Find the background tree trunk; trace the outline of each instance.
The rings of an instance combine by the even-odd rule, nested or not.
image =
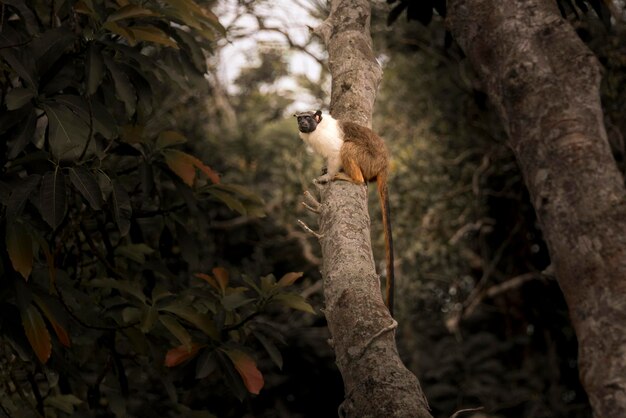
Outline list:
[[[508,132],[510,144],[516,155],[548,245],[555,272],[566,299],[579,342],[579,363],[582,382],[589,396],[596,417],[626,417],[626,193],[623,179],[611,154],[604,126],[599,94],[600,68],[594,56],[576,35],[572,27],[562,19],[554,1],[532,0],[503,2],[499,0],[449,0],[448,7],[450,28],[483,80],[488,95],[498,110]]]
[[[344,182],[334,182],[322,188],[322,204],[320,218],[320,228],[323,257],[322,273],[324,278],[325,312],[339,369],[343,377],[346,397],[341,407],[342,417],[430,417],[418,380],[400,361],[395,342],[396,322],[392,319],[383,301],[371,247],[367,195],[367,191],[364,187]],[[373,54],[369,29],[370,23],[370,6],[367,0],[332,1],[330,17],[315,31],[324,39],[328,49],[330,70],[333,78],[332,85],[331,112],[335,118],[350,120],[366,126],[370,125],[377,87],[383,73]]]

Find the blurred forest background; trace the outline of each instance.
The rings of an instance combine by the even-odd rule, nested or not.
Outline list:
[[[320,22],[328,13],[326,1],[286,2],[252,1],[6,0],[0,1],[0,80],[2,111],[0,115],[0,234],[3,244],[0,259],[0,417],[116,417],[332,417],[345,396],[324,322],[318,241],[297,226],[298,218],[313,226],[316,219],[301,206],[302,195],[319,173],[323,162],[306,151],[297,134],[293,110],[328,109],[330,81],[319,42],[293,37],[294,14]],[[390,194],[396,253],[398,347],[408,368],[418,375],[435,417],[447,417],[460,408],[484,406],[474,417],[591,417],[591,410],[578,379],[576,339],[527,193],[502,127],[465,58],[430,5],[405,11],[383,2],[373,2],[373,46],[385,71],[374,114],[374,129],[386,139],[392,155]],[[625,170],[626,26],[599,1],[595,9],[582,2],[561,1],[561,11],[604,66],[603,101],[609,138],[621,171]],[[382,264],[384,247],[376,194],[371,190],[372,235],[375,258]],[[247,63],[235,72],[221,50],[247,40]],[[303,57],[320,68],[295,74],[293,69]],[[226,81],[221,67],[237,75]]]

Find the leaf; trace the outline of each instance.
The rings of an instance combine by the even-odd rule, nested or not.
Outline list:
[[[87,123],[82,119],[77,117],[69,108],[54,101],[47,101],[43,106],[48,118],[49,128],[48,141],[50,146],[50,150],[55,158],[62,160],[75,160],[80,156],[87,141],[89,133],[89,129]],[[86,155],[92,155],[95,149],[95,142],[91,141],[90,150]]]
[[[98,100],[90,100],[92,111],[93,125],[93,129],[107,139],[110,139],[117,135],[117,124],[114,119],[105,107]],[[54,96],[54,102],[64,105],[81,118],[85,122],[85,126],[88,126],[90,122],[90,116],[88,111],[89,105],[83,97],[76,95],[64,94]]]
[[[286,287],[291,285],[298,279],[303,276],[304,272],[291,272],[286,274],[278,281],[277,286],[280,287]]]
[[[41,180],[41,176],[37,174],[33,174],[18,182],[12,189],[12,191],[7,203],[6,214],[10,221],[21,215],[22,212],[29,198],[35,189],[39,184]]]
[[[100,210],[103,202],[102,193],[95,177],[91,172],[83,167],[78,166],[74,168],[69,168],[69,176],[71,181],[74,186],[81,194],[93,209]]]
[[[113,13],[109,15],[106,21],[108,22],[112,22],[120,20],[138,17],[153,16],[159,16],[159,14],[151,10],[140,7],[135,5],[130,4],[120,8]]]
[[[283,360],[282,356],[280,352],[276,346],[269,338],[262,334],[253,330],[252,333],[263,346],[270,357],[275,364],[282,370]]]
[[[14,270],[20,273],[25,280],[28,280],[33,266],[33,259],[32,238],[22,223],[18,222],[9,222],[6,226],[6,248]]]
[[[115,22],[110,21],[103,24],[103,28],[104,28],[126,39],[126,40],[131,47],[137,45],[134,37],[130,31],[128,31],[126,27],[120,25]]]
[[[175,348],[170,349],[166,354],[164,365],[167,367],[173,367],[178,365],[196,356],[200,348],[203,346],[197,343],[192,343],[191,349],[189,349],[183,345]]]
[[[243,381],[247,389],[250,393],[258,395],[264,384],[264,380],[253,359],[242,351],[236,350],[228,350],[222,349],[223,352],[229,357]]]
[[[197,361],[196,366],[196,379],[201,379],[205,378],[211,374],[216,370],[218,365],[214,352],[209,350],[205,350],[200,356]]]
[[[159,320],[168,330],[171,333],[180,341],[183,346],[189,350],[191,350],[192,346],[192,338],[188,331],[173,317],[169,315],[159,315]]]
[[[44,75],[52,67],[54,63],[61,59],[67,49],[74,43],[77,38],[73,31],[63,25],[56,28],[50,29],[36,37],[31,44],[32,50],[37,66],[38,71],[40,75]]]
[[[143,314],[141,320],[140,326],[140,330],[145,334],[149,333],[152,329],[158,318],[158,309],[154,306],[144,307]]]
[[[87,95],[92,95],[96,92],[104,77],[104,62],[102,56],[102,52],[94,42],[90,42],[86,56],[85,69],[86,89]]]
[[[37,91],[38,87],[35,64],[32,54],[25,51],[16,52],[12,49],[0,49],[0,56],[6,60],[15,73],[31,88],[35,91]]]
[[[227,270],[221,267],[216,267],[212,269],[212,271],[220,287],[223,292],[226,290],[228,284],[229,278],[229,274]]]
[[[167,130],[160,133],[156,141],[156,145],[157,149],[162,149],[173,146],[182,144],[187,142],[187,139],[183,135],[176,131],[171,130]]]
[[[182,305],[179,303],[172,303],[162,308],[160,310],[172,313],[181,318],[187,321],[202,331],[208,336],[215,340],[219,340],[219,335],[215,326],[208,315],[204,314],[198,312],[190,306]]]
[[[54,172],[47,172],[42,179],[40,191],[40,211],[44,220],[51,226],[53,230],[57,228],[64,219],[67,208],[65,178],[60,168],[57,166]]]
[[[232,293],[223,297],[221,302],[225,310],[229,311],[229,312],[234,310],[240,307],[255,301],[255,299],[251,298],[246,298],[244,294],[238,293]]]
[[[29,105],[30,110],[27,117],[20,122],[20,125],[16,133],[9,152],[9,159],[15,159],[24,149],[33,138],[36,130],[37,120],[37,115],[32,105]]]
[[[31,89],[25,88],[14,88],[6,94],[5,102],[6,101],[7,110],[14,110],[20,108],[29,102],[34,97],[35,93]]]
[[[313,314],[316,314],[312,306],[305,301],[305,298],[297,294],[278,294],[271,299],[285,306]]]
[[[52,326],[61,344],[66,347],[71,347],[71,341],[68,333],[64,326],[60,323],[64,321],[60,318],[61,314],[58,310],[56,312],[49,303],[44,301],[41,296],[33,295],[33,300],[44,314]]]
[[[155,250],[150,247],[144,243],[138,244],[129,244],[121,246],[116,249],[116,255],[123,256],[140,264],[144,264],[146,260],[146,256],[152,254]]]
[[[241,200],[235,197],[231,194],[223,191],[216,188],[211,187],[206,189],[208,193],[212,195],[216,198],[221,201],[225,204],[232,210],[236,211],[242,215],[246,215],[247,211]]]
[[[132,35],[137,42],[142,41],[146,41],[163,45],[171,47],[178,49],[177,43],[170,38],[167,33],[156,27],[152,26],[130,26],[126,28]]]
[[[118,290],[122,292],[127,293],[133,296],[143,303],[145,303],[146,299],[141,287],[141,285],[137,282],[133,282],[126,280],[119,280],[107,278],[102,278],[98,279],[93,279],[87,283],[89,286],[105,288],[110,288]]]
[[[44,404],[47,407],[51,407],[59,410],[71,415],[75,412],[75,408],[83,402],[81,399],[72,394],[63,395],[61,394],[57,394],[55,395],[49,395],[45,397]]]
[[[110,73],[114,83],[116,93],[116,97],[124,103],[127,117],[131,116],[135,113],[137,97],[135,89],[126,73],[114,62],[112,58],[107,55],[104,55],[104,62]]]
[[[204,273],[195,273],[194,276],[201,279],[205,281],[210,285],[217,290],[221,289],[220,285],[217,283],[216,279],[211,276]]]
[[[130,199],[128,194],[121,184],[116,180],[112,180],[112,190],[111,197],[113,205],[114,217],[121,235],[124,236],[130,231],[130,219],[132,215],[132,209]]]
[[[29,303],[20,311],[22,323],[26,336],[38,359],[45,364],[50,357],[52,348],[50,335],[40,314],[36,307]]]
[[[164,150],[163,153],[166,163],[170,169],[190,187],[193,187],[196,174],[196,170],[192,156],[183,152],[176,150]]]
[[[202,48],[194,38],[194,37],[182,28],[178,28],[174,27],[174,37],[178,38],[178,45],[187,53],[196,69],[203,74],[207,72],[207,65],[205,56]]]

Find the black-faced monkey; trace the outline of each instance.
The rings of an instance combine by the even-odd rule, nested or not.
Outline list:
[[[369,181],[376,180],[381,206],[386,248],[386,267],[387,271],[386,286],[386,300],[389,311],[393,316],[394,288],[393,245],[388,197],[387,180],[389,165],[389,154],[383,139],[370,129],[351,122],[337,120],[329,115],[322,116],[322,111],[312,112],[301,112],[294,115],[297,119],[300,138],[316,152],[327,159],[327,172],[317,180],[323,182],[334,180],[347,180],[359,184],[365,184]],[[344,173],[339,172],[342,167]]]

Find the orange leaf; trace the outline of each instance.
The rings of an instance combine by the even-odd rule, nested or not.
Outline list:
[[[199,160],[199,159],[195,158],[195,166],[200,170],[210,179],[212,183],[217,184],[219,184],[220,180],[218,174]]]
[[[34,300],[46,317],[52,326],[61,344],[66,347],[70,347],[71,343],[69,335],[65,328],[61,325],[60,321],[56,318],[53,312],[50,308],[44,301],[40,296],[34,295]]]
[[[229,278],[229,274],[227,270],[221,267],[216,267],[212,269],[212,271],[219,284],[220,287],[224,292],[228,284]]]
[[[23,325],[26,336],[30,344],[38,358],[42,363],[46,363],[51,354],[51,348],[52,350],[50,335],[45,325],[44,321],[36,307],[29,303],[21,312],[22,325]]]
[[[192,187],[195,179],[196,173],[195,157],[177,150],[168,149],[163,151],[166,163],[173,172],[182,179],[184,183],[191,187]]]
[[[223,350],[233,363],[236,369],[242,378],[244,384],[249,392],[258,395],[264,384],[264,380],[262,374],[258,369],[254,360],[246,354],[237,350]]]
[[[291,272],[286,274],[278,281],[277,286],[280,287],[286,287],[291,285],[299,278],[303,276],[303,272]]]
[[[195,273],[194,276],[203,280],[213,287],[218,290],[220,290],[220,286],[217,282],[216,279],[209,275],[202,273]]]
[[[32,270],[33,260],[32,239],[24,225],[18,222],[7,222],[6,241],[6,246],[8,254],[14,269],[18,272],[27,280]]]
[[[199,350],[203,345],[196,343],[192,343],[190,350],[184,345],[179,346],[171,349],[167,352],[164,363],[166,367],[173,367],[178,365],[196,356]]]

